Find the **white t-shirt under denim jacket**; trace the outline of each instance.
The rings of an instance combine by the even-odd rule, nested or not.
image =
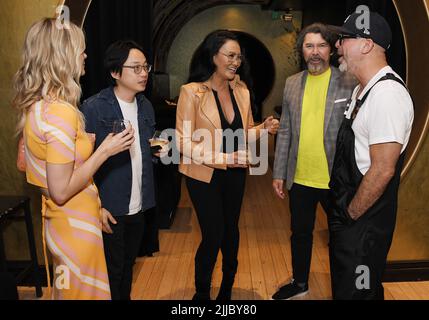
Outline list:
[[[142,172],[143,166],[140,142],[139,128],[138,121],[138,107],[136,99],[130,103],[123,101],[117,97],[116,97],[119,103],[124,119],[129,120],[134,130],[135,134],[135,140],[130,149],[130,153],[132,170],[132,182],[131,195],[129,207],[129,211],[128,215],[132,215],[136,214],[141,211],[142,207]]]

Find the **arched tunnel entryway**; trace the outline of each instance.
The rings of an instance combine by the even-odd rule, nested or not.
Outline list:
[[[243,32],[235,31],[245,54],[246,60],[249,63],[251,76],[253,82],[254,104],[254,117],[256,121],[262,121],[262,106],[264,101],[271,91],[274,83],[275,73],[274,61],[270,53],[264,44],[255,37],[247,33]]]
[[[396,0],[392,0],[400,20],[404,35],[405,45],[407,53],[407,83],[413,95],[416,107],[414,129],[410,141],[408,149],[408,155],[404,167],[403,174],[409,170],[413,162],[417,158],[420,148],[424,146],[429,124],[429,96],[424,84],[420,79],[425,79],[427,68],[421,68],[427,65],[425,62],[429,49],[429,45],[425,42],[421,42],[421,28],[428,25],[428,15],[427,0],[413,2],[413,6],[409,5],[408,1]],[[174,37],[177,31],[189,20],[189,17],[218,4],[215,0],[208,1],[199,1],[197,6],[194,2],[192,6],[185,1],[170,2],[166,1],[158,1],[154,6],[154,24],[153,28],[154,38],[154,58],[155,70],[165,72],[168,50],[163,50],[171,45],[171,37]],[[91,0],[65,0],[63,3],[71,8],[72,20],[82,26],[88,9],[91,4]],[[166,34],[170,36],[169,41],[165,40]],[[176,32],[172,32],[173,28]]]

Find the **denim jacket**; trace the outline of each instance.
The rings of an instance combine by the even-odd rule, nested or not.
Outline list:
[[[129,151],[125,151],[111,157],[102,165],[94,176],[94,180],[99,190],[102,207],[108,210],[114,216],[121,216],[126,215],[129,211],[132,183],[132,174],[131,157]],[[112,86],[101,91],[97,94],[84,101],[81,109],[85,117],[86,127],[86,132],[96,134],[95,149],[100,145],[108,134],[112,132],[113,120],[124,119],[119,104],[113,90]],[[152,155],[149,140],[153,136],[155,128],[155,119],[153,107],[149,100],[142,94],[138,94],[136,98],[138,106],[138,117],[140,141],[143,162],[142,179],[142,211],[145,211],[155,206],[154,174],[153,169]]]

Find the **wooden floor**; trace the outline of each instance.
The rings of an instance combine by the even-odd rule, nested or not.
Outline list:
[[[271,186],[271,172],[264,176],[248,177],[240,221],[241,236],[239,254],[239,267],[233,291],[233,299],[248,300],[262,300],[269,299],[279,286],[287,282],[291,278],[290,223],[287,200],[282,201],[274,196]],[[187,191],[183,184],[182,196],[173,226],[168,230],[160,230],[160,252],[151,257],[139,258],[135,266],[132,298],[138,300],[190,300],[194,293],[194,255],[200,240],[200,232]],[[314,233],[314,244],[309,285],[310,289],[309,294],[301,299],[325,300],[331,299],[331,293],[327,243],[328,239],[327,224],[323,211],[319,208]],[[429,299],[429,282],[415,282],[411,283],[385,283],[385,298],[391,300]],[[221,257],[219,257],[213,274],[212,297],[216,296],[221,281]],[[21,299],[34,299],[34,289],[20,288]]]
[[[239,267],[233,291],[233,299],[252,300],[270,299],[278,286],[287,282],[291,276],[290,230],[290,221],[287,202],[276,198],[271,190],[271,172],[265,176],[248,177],[240,221],[241,234],[239,256]],[[193,282],[194,272],[193,258],[200,240],[200,232],[186,188],[183,185],[181,201],[172,229],[160,231],[160,252],[153,257],[139,259],[136,265],[132,295],[133,299],[154,300],[171,299],[175,300],[190,299],[194,292]],[[309,282],[310,292],[303,299],[326,300],[331,298],[329,266],[327,245],[328,241],[327,223],[323,212],[319,207],[314,234],[314,243],[310,278]],[[411,283],[385,283],[385,298],[391,300],[429,299],[429,282],[415,282]],[[221,255],[218,259],[213,276],[212,296],[215,297],[219,288],[221,279]]]

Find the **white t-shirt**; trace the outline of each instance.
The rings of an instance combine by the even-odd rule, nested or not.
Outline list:
[[[141,150],[140,141],[138,121],[138,107],[136,99],[131,103],[126,102],[116,97],[119,103],[124,119],[129,120],[135,132],[135,140],[130,149],[131,162],[132,168],[132,182],[131,195],[129,207],[129,211],[128,215],[132,215],[136,214],[141,211],[142,207],[142,167],[143,167]]]
[[[412,127],[414,117],[413,104],[412,100],[406,88],[396,81],[392,80],[385,80],[376,84],[361,107],[354,121],[352,126],[355,136],[355,154],[357,165],[362,174],[365,175],[371,165],[369,149],[369,145],[392,142],[396,142],[403,145],[401,153],[404,151],[408,143]],[[388,73],[393,73],[397,78],[401,79],[393,70],[390,66],[386,66],[379,71],[369,82],[360,95],[359,99],[363,98],[366,93],[377,81]],[[353,93],[350,108],[344,113],[349,120],[356,103],[356,96],[360,88],[358,84]]]

